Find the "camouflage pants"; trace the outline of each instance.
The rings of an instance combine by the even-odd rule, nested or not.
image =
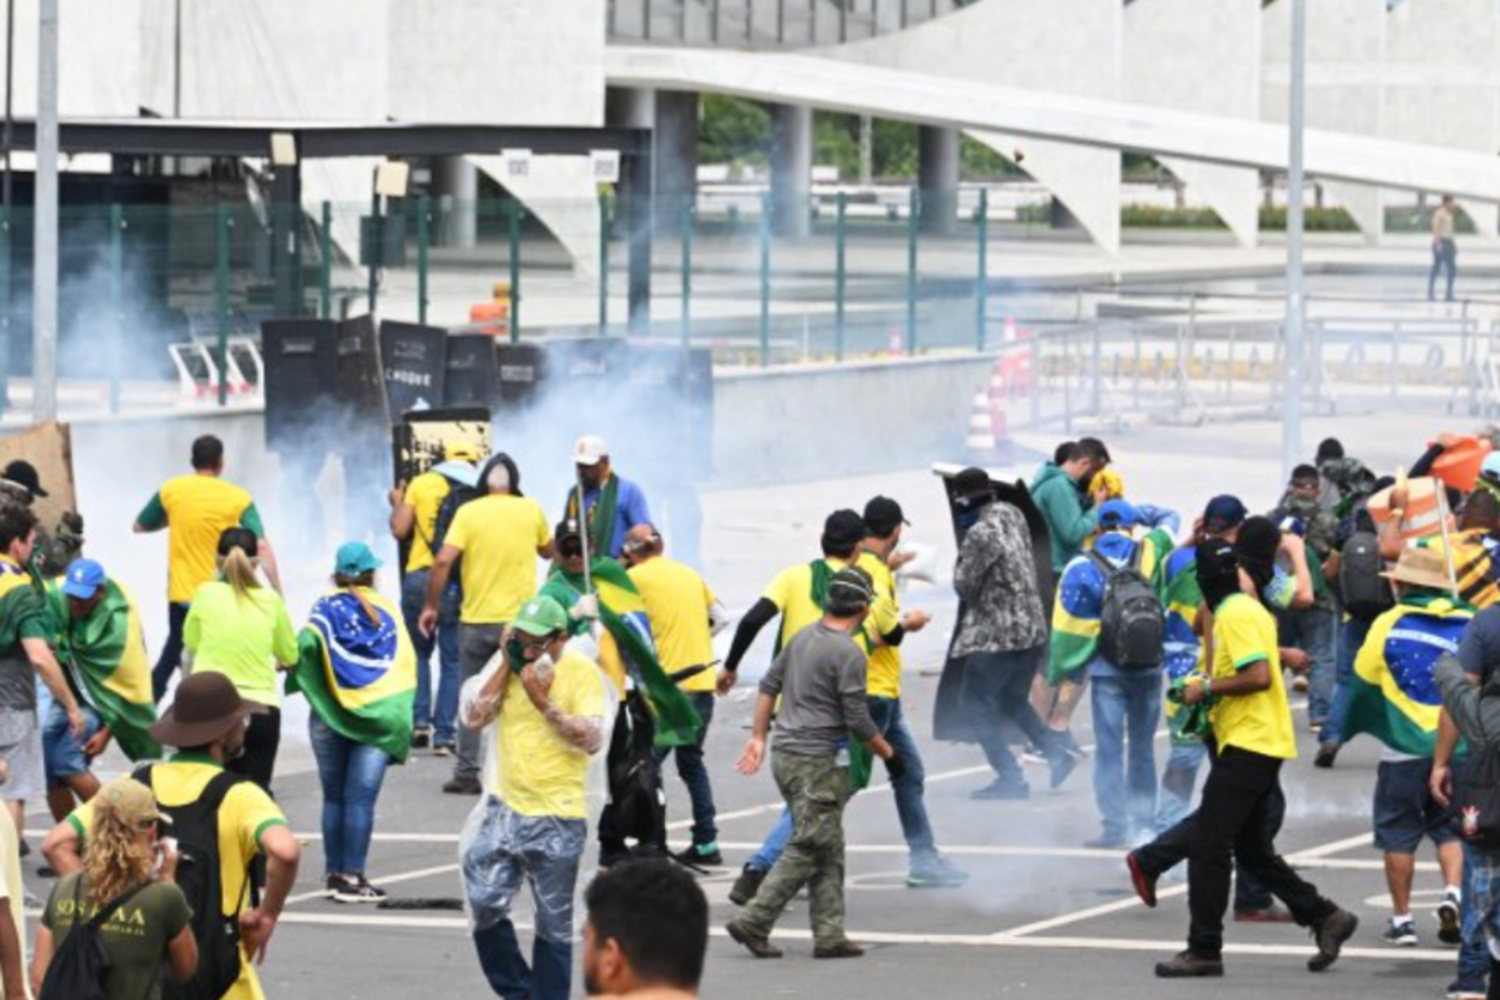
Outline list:
[[[791,813],[793,828],[791,840],[740,917],[740,924],[757,934],[768,935],[787,904],[805,884],[809,889],[811,926],[816,945],[832,945],[844,939],[844,885],[845,857],[842,813],[852,793],[847,766],[839,766],[833,758],[803,756],[789,753],[772,753],[772,772]]]

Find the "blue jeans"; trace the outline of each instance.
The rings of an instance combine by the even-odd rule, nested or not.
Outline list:
[[[549,816],[524,816],[514,812],[493,796],[487,796],[461,859],[462,879],[474,926],[472,932],[482,970],[494,993],[509,1000],[568,1000],[571,984],[574,892],[586,833],[586,821]],[[516,895],[529,883],[536,913],[531,965],[523,958],[509,913]]]
[[[1160,780],[1160,793],[1156,818],[1158,834],[1167,831],[1187,816],[1191,805],[1198,772],[1203,762],[1207,759],[1208,747],[1200,741],[1174,743]]]
[[[1331,712],[1335,693],[1337,667],[1338,625],[1337,613],[1331,609],[1312,607],[1285,612],[1279,619],[1280,645],[1302,650],[1310,659],[1308,679],[1308,712],[1310,721],[1325,722]]]
[[[81,737],[75,736],[70,728],[66,711],[62,705],[49,697],[45,712],[38,713],[43,722],[42,737],[45,771],[49,787],[64,784],[64,779],[89,774],[91,761],[84,755],[83,745],[97,733],[101,725],[101,720],[96,710],[85,704],[79,704],[88,725]]]
[[[440,600],[438,623],[434,638],[424,636],[417,626],[430,580],[429,569],[406,573],[402,586],[401,607],[407,630],[411,638],[416,656],[417,684],[412,718],[416,727],[434,727],[434,745],[451,746],[456,742],[456,719],[459,697],[459,656],[458,619],[463,593],[457,583],[449,583]],[[439,679],[435,712],[433,708],[430,662],[435,645],[439,655]]]
[[[1155,732],[1161,715],[1162,675],[1154,670],[1140,673],[1102,675],[1094,671],[1091,676],[1091,700],[1096,747],[1093,777],[1096,804],[1101,816],[1105,838],[1128,841],[1134,832],[1154,830],[1157,790],[1154,751]]]
[[[784,808],[780,814],[777,821],[756,853],[747,863],[748,868],[767,873],[784,852],[791,838],[793,830],[793,821],[789,810]]]
[[[1484,983],[1490,969],[1490,955],[1486,939],[1486,923],[1493,924],[1493,915],[1486,921],[1487,909],[1477,905],[1485,899],[1493,900],[1496,895],[1496,883],[1500,878],[1500,858],[1486,856],[1465,842],[1464,851],[1463,893],[1461,908],[1463,937],[1457,960],[1457,980]]]
[[[1330,710],[1319,736],[1320,743],[1336,743],[1340,741],[1340,733],[1347,708],[1356,657],[1368,634],[1372,622],[1350,618],[1342,624],[1339,639],[1334,694]]]
[[[180,669],[183,650],[183,630],[190,606],[186,603],[170,603],[168,608],[169,618],[168,634],[157,662],[153,667],[152,676],[153,697],[156,702],[160,702],[172,677]]]
[[[323,792],[322,825],[326,869],[329,874],[364,875],[374,824],[375,805],[390,758],[383,750],[353,741],[338,733],[314,713],[310,715],[309,731]]]
[[[703,722],[698,738],[693,744],[673,747],[657,747],[654,752],[659,766],[669,754],[675,754],[677,772],[689,792],[694,819],[692,835],[694,845],[712,845],[717,841],[716,810],[709,774],[704,762],[703,747],[714,712],[715,695],[712,691],[687,693],[687,697]]]
[[[915,739],[905,719],[900,699],[870,696],[867,700],[871,716],[877,727],[905,766],[906,770],[900,779],[891,782],[905,841],[914,863],[935,858],[938,853],[924,800],[925,771]]]

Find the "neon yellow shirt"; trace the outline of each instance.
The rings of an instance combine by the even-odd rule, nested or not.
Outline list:
[[[586,818],[586,784],[589,755],[561,738],[531,702],[517,673],[510,676],[498,718],[497,752],[500,757],[494,794],[512,810],[526,816],[552,816],[577,819]],[[605,712],[604,685],[598,669],[588,658],[574,651],[566,651],[556,665],[548,700],[566,715],[603,718]]]
[[[493,493],[470,501],[457,509],[443,543],[462,551],[461,577],[463,601],[460,622],[471,624],[496,624],[511,621],[524,603],[537,593],[537,550],[551,542],[550,528],[540,505],[528,498]]]
[[[261,838],[266,829],[278,825],[286,826],[286,818],[267,793],[247,779],[236,784],[225,798],[218,815],[220,870],[223,915],[232,916],[249,907],[249,896],[245,884],[249,864],[261,851]],[[211,758],[200,754],[180,752],[168,762],[154,765],[152,771],[152,783],[158,801],[165,807],[182,806],[198,800],[208,784],[224,768]],[[239,980],[223,995],[224,1000],[265,1000],[250,957],[243,956]],[[81,845],[86,845],[93,819],[91,804],[85,803],[68,816],[67,821],[78,835]]]
[[[693,666],[711,664],[714,658],[708,612],[715,600],[715,595],[700,575],[689,567],[660,555],[628,570],[645,604],[660,663],[668,674]],[[681,682],[681,689],[691,692],[713,692],[716,684],[715,671],[707,669]]]
[[[435,556],[429,544],[435,534],[439,512],[452,487],[448,479],[438,472],[428,471],[414,478],[407,486],[404,497],[404,503],[414,508],[414,525],[410,542],[406,567],[407,572],[414,572],[432,567]]]
[[[222,531],[237,526],[249,528],[259,537],[264,537],[264,530],[250,494],[240,487],[215,476],[203,474],[188,474],[167,481],[136,518],[143,528],[155,529],[165,526],[169,529],[169,600],[174,603],[190,602],[198,587],[215,576],[217,548]]]
[[[184,626],[184,643],[194,654],[192,672],[214,671],[227,675],[244,698],[278,708],[282,702],[276,664],[294,665],[298,659],[298,641],[281,595],[267,588],[254,589],[241,599],[228,583],[213,580],[197,590]]]
[[[1243,594],[1233,594],[1220,604],[1214,613],[1212,678],[1230,678],[1257,661],[1268,661],[1271,684],[1268,689],[1251,694],[1227,696],[1219,699],[1210,716],[1219,750],[1233,746],[1270,757],[1291,760],[1297,756],[1292,719],[1282,675],[1275,618],[1259,602]]]

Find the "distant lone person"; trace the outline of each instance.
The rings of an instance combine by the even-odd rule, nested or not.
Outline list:
[[[1434,302],[1436,281],[1440,270],[1446,270],[1446,301],[1454,301],[1454,284],[1456,276],[1455,205],[1452,195],[1444,195],[1438,208],[1434,211],[1431,222],[1433,260],[1429,275],[1428,300]]]

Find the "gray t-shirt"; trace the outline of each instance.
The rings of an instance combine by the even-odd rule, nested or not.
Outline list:
[[[880,733],[867,707],[867,656],[850,635],[818,622],[799,631],[782,651],[759,686],[761,693],[782,699],[775,723],[774,740],[776,750],[807,756],[832,757],[851,737],[862,744]]]

